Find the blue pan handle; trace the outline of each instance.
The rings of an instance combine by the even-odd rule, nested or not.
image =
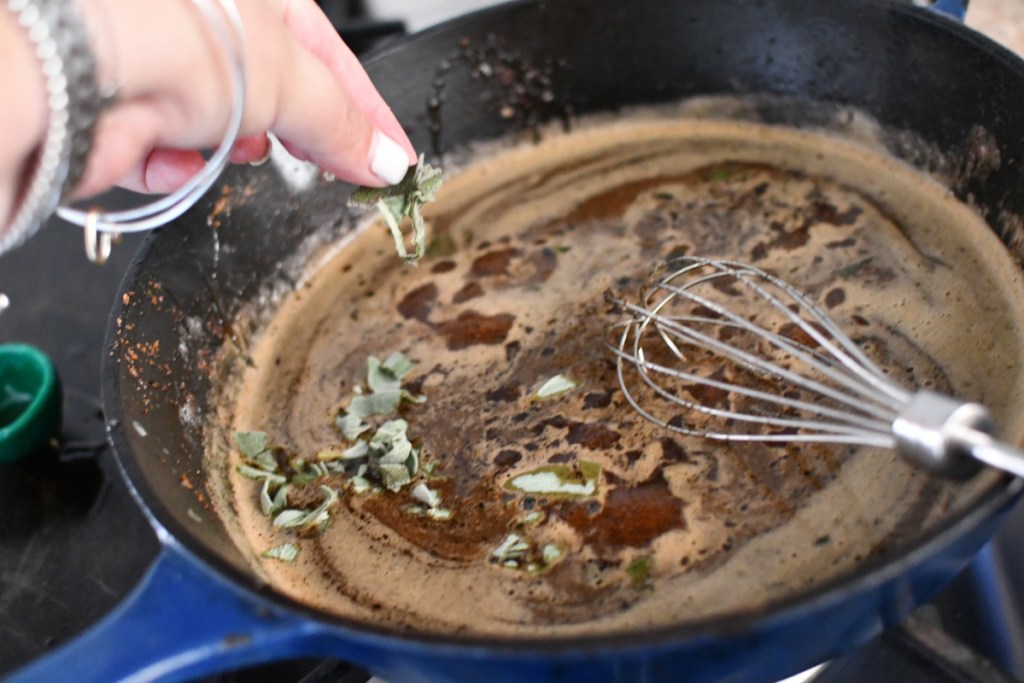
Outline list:
[[[9,683],[51,683],[58,681],[109,683],[117,681],[184,681],[258,663],[303,655],[323,627],[245,593],[202,565],[177,545],[166,545],[138,586],[115,610],[82,636],[10,676]]]
[[[928,9],[946,15],[962,23],[964,22],[969,2],[969,0],[936,0]]]

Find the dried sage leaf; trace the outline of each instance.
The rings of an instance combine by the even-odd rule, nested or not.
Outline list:
[[[420,483],[412,489],[412,496],[430,508],[436,508],[440,505],[441,499],[439,494],[422,483]]]
[[[417,263],[426,250],[425,225],[422,213],[422,207],[435,199],[442,182],[442,171],[426,163],[421,154],[417,166],[410,168],[402,182],[392,186],[381,188],[359,187],[349,199],[350,206],[365,207],[376,207],[381,213],[391,233],[398,255],[409,263]],[[414,249],[412,255],[408,252],[401,229],[401,223],[407,218],[412,221]]]
[[[370,394],[358,395],[353,397],[347,409],[348,415],[353,415],[360,419],[376,415],[386,416],[395,414],[402,399],[402,393],[399,389],[390,391],[376,392]]]
[[[261,553],[261,557],[279,560],[287,562],[292,562],[297,558],[299,551],[298,547],[290,543],[286,543],[270,548]]]
[[[235,432],[234,437],[235,442],[242,454],[248,458],[252,459],[256,459],[259,455],[268,450],[268,435],[264,432],[253,431],[249,432]]]
[[[532,494],[540,494],[559,497],[589,497],[595,495],[598,491],[601,474],[601,466],[597,463],[581,460],[573,467],[560,464],[544,465],[528,472],[517,475],[508,480],[505,485],[505,489]]]
[[[509,534],[505,540],[496,548],[492,551],[491,556],[500,562],[505,563],[518,560],[525,558],[531,548],[528,543],[515,534]],[[517,562],[515,566],[519,566]]]
[[[536,397],[539,399],[551,398],[573,390],[579,387],[579,383],[564,375],[559,374],[550,378],[540,387],[536,393]]]
[[[339,413],[336,419],[336,425],[348,441],[352,441],[356,439],[362,434],[372,428],[369,424],[365,423],[360,416],[347,412],[349,413]]]

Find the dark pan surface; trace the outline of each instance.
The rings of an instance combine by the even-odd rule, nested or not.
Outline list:
[[[894,151],[952,176],[962,197],[970,193],[1003,239],[1015,251],[1020,239],[1016,211],[1024,207],[1019,166],[1024,144],[1013,132],[1012,113],[1024,110],[1024,77],[1019,63],[1011,55],[948,21],[920,11],[880,3],[752,2],[651,3],[635,7],[609,2],[568,2],[513,5],[440,27],[379,54],[367,67],[420,147],[439,153],[518,130],[528,137],[535,122],[635,104],[671,101],[694,95],[765,93],[862,108],[897,133],[890,137]],[[346,191],[332,182],[294,193],[269,168],[233,172],[218,197],[149,240],[126,279],[121,303],[113,313],[105,387],[108,416],[120,416],[111,430],[125,470],[154,518],[190,549],[238,579],[262,590],[208,508],[209,482],[202,469],[201,417],[205,411],[213,355],[222,343],[245,345],[250,330],[238,329],[234,314],[272,283],[288,288],[288,263],[301,263],[303,254],[295,249],[312,235],[343,235],[351,220],[340,208]],[[834,123],[835,109],[766,100],[752,114],[761,120],[798,125]],[[509,85],[487,76],[479,66],[497,61],[512,66],[520,76]],[[984,515],[1001,506],[1012,492],[1002,483],[969,516]],[[586,31],[565,31],[566,26],[586,26]]]

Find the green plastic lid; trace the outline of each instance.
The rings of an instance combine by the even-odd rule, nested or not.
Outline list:
[[[61,424],[62,396],[59,378],[51,359],[37,348],[23,344],[0,344],[0,462],[13,462],[33,453],[43,450],[51,440],[58,436]]]

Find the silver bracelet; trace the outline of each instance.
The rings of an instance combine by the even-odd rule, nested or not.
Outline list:
[[[111,237],[120,233],[147,230],[163,225],[184,213],[211,187],[228,163],[230,151],[240,132],[246,94],[244,36],[241,18],[233,0],[191,0],[201,12],[229,57],[232,81],[232,111],[223,138],[201,171],[175,192],[138,208],[118,212],[86,211],[59,205],[61,199],[81,178],[90,149],[97,119],[111,99],[103,96],[97,84],[95,59],[90,50],[87,33],[71,0],[6,0],[8,7],[26,30],[43,67],[50,107],[50,123],[33,176],[26,189],[14,219],[5,227],[0,223],[0,254],[19,245],[34,234],[54,211],[64,220],[83,227],[87,254],[90,260],[102,264],[110,253]]]
[[[96,62],[90,47],[88,33],[72,0],[6,0],[6,6],[24,29],[42,67],[49,113],[49,120],[45,138],[35,157],[35,165],[30,179],[24,187],[14,218],[5,226],[0,225],[0,254],[19,245],[38,231],[60,202],[61,197],[79,180],[84,172],[96,122],[105,104],[96,79]]]
[[[59,217],[84,229],[86,256],[95,263],[102,264],[110,254],[112,238],[121,234],[144,231],[165,225],[178,217],[194,205],[210,188],[228,164],[230,151],[238,137],[243,117],[246,92],[244,34],[241,18],[234,0],[190,0],[201,12],[229,59],[232,81],[232,110],[222,139],[201,170],[176,191],[152,202],[136,208],[106,213],[97,209],[83,210],[62,206],[56,210]]]

